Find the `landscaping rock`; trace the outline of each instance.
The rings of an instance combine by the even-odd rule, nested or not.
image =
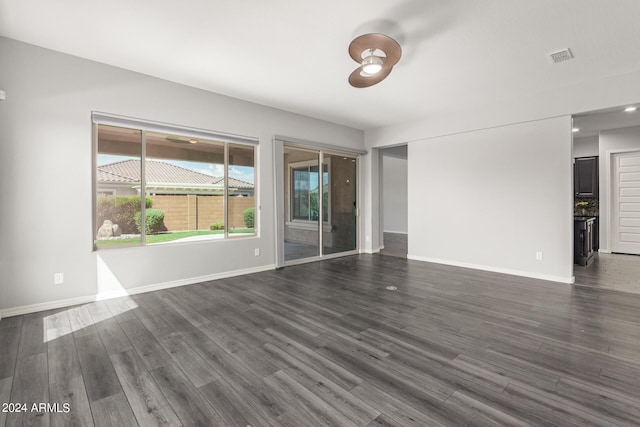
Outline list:
[[[109,238],[113,236],[113,225],[112,221],[106,219],[100,227],[97,234],[98,239],[103,238]]]
[[[122,233],[122,231],[119,225],[117,224],[113,224],[112,229],[112,235],[115,237],[120,236]]]

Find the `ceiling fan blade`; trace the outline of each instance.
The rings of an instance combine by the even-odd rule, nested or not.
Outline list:
[[[378,49],[384,52],[386,56],[384,60],[385,65],[392,68],[400,59],[402,52],[401,47],[397,41],[386,35],[378,33],[369,33],[357,37],[349,44],[349,53],[352,59],[358,63],[362,63],[362,52],[363,52],[369,49]]]
[[[167,136],[166,135],[165,139],[170,142],[177,143],[189,143],[189,141],[177,137]]]
[[[378,83],[385,79],[390,73],[393,67],[383,67],[378,73],[371,75],[362,75],[362,65],[355,70],[350,75],[348,80],[351,85],[356,88],[362,88],[369,87]]]

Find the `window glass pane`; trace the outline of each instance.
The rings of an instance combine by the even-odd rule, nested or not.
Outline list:
[[[96,244],[97,248],[126,244],[141,244],[140,234],[135,222],[135,216],[141,212],[140,187],[141,173],[142,133],[138,130],[102,125],[98,125],[96,174]]]
[[[328,222],[330,206],[329,202],[330,198],[329,199],[330,192],[329,177],[328,164],[325,163],[323,166],[323,210],[324,208],[323,215],[323,221]]]
[[[319,201],[318,197],[319,191],[318,170],[318,166],[309,167],[309,220],[318,221],[319,217]]]
[[[257,227],[256,220],[257,218],[255,208],[255,155],[253,146],[233,144],[228,144],[228,232],[230,236],[238,236],[254,234]]]
[[[309,221],[317,221],[320,210],[320,206],[318,204],[318,190],[320,187],[318,184],[318,165],[310,166],[309,167]]]
[[[309,174],[308,167],[303,168],[293,169],[293,218],[296,219],[309,220]]]
[[[224,238],[224,143],[219,142],[151,132],[146,132],[145,191],[152,204],[146,215],[146,244],[152,244]]]

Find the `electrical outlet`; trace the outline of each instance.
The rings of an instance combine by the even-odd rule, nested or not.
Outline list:
[[[260,255],[260,251],[259,248],[255,248],[254,250],[254,254],[256,257]]]
[[[543,253],[542,251],[538,251],[537,253],[536,251],[536,260],[541,261],[543,260]]]
[[[55,285],[59,285],[64,283],[64,274],[62,273],[55,273],[54,276],[54,283]]]

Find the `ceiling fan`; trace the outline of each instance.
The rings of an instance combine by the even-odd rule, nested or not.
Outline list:
[[[357,37],[349,44],[349,53],[352,59],[361,65],[351,73],[348,80],[353,87],[360,88],[368,87],[377,84],[386,78],[400,58],[402,53],[402,49],[398,42],[386,35],[378,33],[369,33]]]

